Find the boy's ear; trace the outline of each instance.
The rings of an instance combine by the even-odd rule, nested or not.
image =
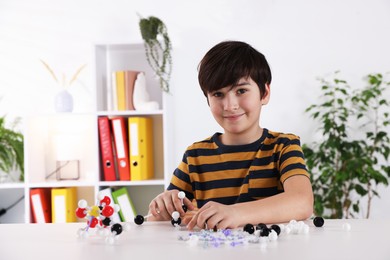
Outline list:
[[[261,100],[261,104],[264,105],[268,104],[270,97],[270,84],[265,84],[265,92],[262,97]]]

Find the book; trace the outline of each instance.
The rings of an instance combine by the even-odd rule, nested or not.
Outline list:
[[[125,103],[125,96],[126,98],[125,91],[125,75],[124,71],[116,71],[115,74],[115,84],[116,96],[116,110],[121,111],[122,111],[126,110]]]
[[[52,214],[52,223],[59,223],[76,222],[77,218],[75,212],[78,206],[77,203],[77,191],[76,187],[68,187],[64,188],[51,188]]]
[[[35,188],[30,190],[30,195],[31,207],[32,217],[33,223],[51,223],[51,192],[50,188]]]
[[[118,174],[119,180],[124,181],[129,181],[131,178],[129,162],[128,139],[127,130],[127,126],[125,123],[125,117],[114,117],[110,119],[112,126],[112,131],[114,138],[115,147],[117,164]]]
[[[129,117],[128,120],[129,137],[130,143],[129,147],[130,155],[130,169],[132,176],[132,180],[146,180],[154,178],[154,167],[153,144],[153,122],[151,117]]]
[[[111,85],[108,87],[107,92],[107,110],[110,111],[112,110],[115,111],[117,110],[118,103],[117,98],[116,76],[116,72],[112,72],[111,75]]]
[[[98,126],[99,136],[101,165],[103,170],[103,179],[106,181],[113,181],[117,180],[115,167],[116,165],[116,160],[114,152],[114,142],[111,130],[109,119],[107,116],[98,117]]]
[[[105,196],[107,196],[111,199],[111,203],[110,206],[114,206],[112,205],[116,204],[113,198],[112,194],[112,190],[109,186],[108,188],[103,189],[99,191],[99,193]],[[118,212],[114,212],[112,216],[112,220],[116,223],[121,222],[121,220]]]
[[[121,218],[121,220],[125,222],[134,221],[134,217],[137,215],[132,201],[129,195],[126,187],[122,187],[122,188],[112,191],[112,196],[114,200],[114,202],[120,206],[120,209],[119,214]]]

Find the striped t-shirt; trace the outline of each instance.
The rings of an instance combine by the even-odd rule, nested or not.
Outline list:
[[[261,138],[254,143],[243,145],[223,145],[219,139],[220,133],[216,133],[211,137],[195,143],[188,147],[179,166],[174,172],[168,190],[176,189],[186,192],[186,197],[191,200],[196,199],[198,209],[209,201],[215,201],[226,205],[256,200],[283,192],[283,182],[288,178],[295,175],[304,175],[309,177],[300,143],[299,137],[291,134],[285,134],[274,132],[264,129]]]

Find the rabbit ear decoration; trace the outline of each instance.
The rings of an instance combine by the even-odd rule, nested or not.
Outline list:
[[[148,92],[146,88],[146,81],[144,72],[140,72],[137,76],[134,86],[133,99],[134,106],[136,110],[141,110],[145,111],[158,110],[159,106],[158,102],[154,101],[150,101],[149,93]]]

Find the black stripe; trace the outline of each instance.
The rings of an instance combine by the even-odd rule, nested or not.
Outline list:
[[[206,172],[221,171],[226,170],[247,169],[249,168],[252,162],[252,160],[247,160],[245,161],[231,161],[216,163],[211,164],[195,165],[189,165],[189,172],[192,173],[196,173],[200,174]]]
[[[265,143],[262,147],[262,150],[265,151],[273,150],[275,147],[276,146],[284,145],[282,146],[292,145],[300,145],[300,140],[298,139],[291,139],[283,137],[279,137],[279,138],[275,140],[271,140],[273,141],[273,143],[266,145]]]
[[[280,193],[282,192],[277,189],[277,187],[274,187],[270,188],[266,188],[250,189],[248,193],[244,193],[239,195],[239,197],[235,196],[225,197],[216,198],[203,200],[197,200],[197,204],[198,208],[199,208],[206,204],[207,202],[212,201],[227,205],[230,205],[238,203],[252,201],[256,200],[256,198],[261,197],[267,197],[275,195]]]
[[[170,183],[168,187],[167,186],[167,190],[181,190],[180,188],[176,186],[171,183]],[[191,200],[195,197],[194,196],[192,193],[185,191],[184,191],[187,199],[188,198],[190,200]]]
[[[181,180],[187,183],[190,183],[191,181],[189,175],[180,170],[181,169],[176,168],[174,172],[174,175]]]
[[[293,164],[289,165],[282,170],[281,175],[282,175],[287,172],[291,170],[302,169],[306,171],[306,169],[305,165],[300,163],[295,163],[297,164]]]
[[[281,191],[276,187],[269,187],[265,188],[252,188],[248,189],[248,194],[252,197],[267,197],[275,195],[280,193]]]
[[[202,200],[197,200],[197,207],[200,208],[206,204],[207,202],[212,201],[220,203],[225,205],[229,205],[236,204],[238,201],[239,203],[237,196],[233,196],[229,197],[215,198],[208,200],[210,199]],[[242,202],[244,202],[243,200]]]
[[[240,187],[244,184],[248,183],[248,182],[247,178],[233,178],[229,179],[225,179],[209,181],[197,182],[194,181],[193,184],[194,189],[197,190],[205,191],[219,188],[234,187]]]
[[[280,165],[284,163],[284,161],[285,161],[290,158],[296,157],[303,158],[303,154],[302,152],[297,150],[293,150],[283,154],[280,158]]]
[[[273,153],[272,156],[263,157],[259,158],[255,158],[253,161],[252,165],[255,166],[265,166],[271,163],[272,162],[277,162],[279,157],[279,152],[275,153]]]
[[[280,173],[274,168],[270,169],[268,169],[260,170],[250,171],[250,178],[253,179],[262,179],[271,178],[275,178],[275,177],[279,179],[280,175]]]

